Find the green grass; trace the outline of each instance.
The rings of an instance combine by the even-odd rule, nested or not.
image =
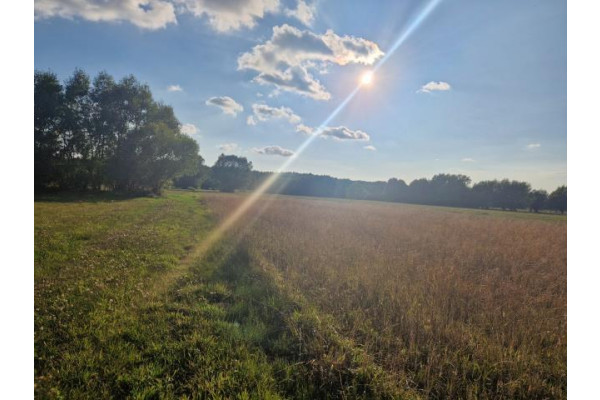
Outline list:
[[[274,275],[252,261],[244,248],[229,240],[220,244],[201,260],[188,257],[215,224],[199,193],[177,191],[160,198],[124,198],[106,194],[89,196],[62,195],[40,198],[35,202],[35,393],[38,398],[74,399],[93,398],[230,398],[234,399],[317,398],[389,398],[410,397],[380,370],[365,353],[331,329],[325,316],[320,315],[300,297],[293,297],[281,291]]]
[[[273,379],[264,355],[240,339],[235,325],[227,321],[224,309],[202,297],[208,286],[194,280],[181,265],[185,255],[211,226],[210,219],[195,195],[171,194],[165,198],[117,200],[94,198],[92,202],[35,202],[35,392],[39,398],[178,398],[182,396],[232,397],[277,398]]]

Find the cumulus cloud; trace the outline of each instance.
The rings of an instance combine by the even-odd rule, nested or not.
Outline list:
[[[298,124],[296,127],[296,131],[307,135],[319,135],[325,137],[332,137],[337,140],[347,140],[370,141],[370,136],[366,132],[359,130],[353,130],[345,126],[331,127],[326,127],[320,130],[303,124]],[[373,151],[377,149],[373,146],[367,145],[365,149]]]
[[[197,127],[193,124],[189,123],[186,123],[181,125],[180,130],[183,133],[191,136],[196,134],[199,132],[198,131]]]
[[[243,106],[238,103],[230,97],[226,96],[219,97],[212,97],[206,101],[205,105],[215,106],[221,108],[224,114],[235,116],[239,113],[243,111]]]
[[[298,124],[296,127],[296,132],[299,132],[308,135],[312,135],[314,131],[315,130],[311,127],[307,126],[303,124]]]
[[[248,117],[247,122],[250,125],[256,125],[256,123],[260,121],[262,122],[267,121],[271,119],[282,119],[286,120],[291,124],[297,124],[301,122],[301,118],[293,112],[290,108],[286,107],[272,107],[265,104],[253,104],[252,107],[253,111],[253,115]]]
[[[170,85],[167,87],[167,91],[172,92],[179,92],[183,91],[182,87],[179,85]]]
[[[274,13],[279,11],[280,5],[279,0],[193,0],[176,0],[187,11],[198,17],[206,16],[211,27],[219,32],[226,32],[236,30],[243,28],[252,28],[256,25],[256,21],[263,18],[268,13]]]
[[[36,0],[34,4],[35,19],[58,17],[70,19],[79,18],[96,22],[116,22],[127,21],[141,28],[150,30],[164,28],[169,24],[177,24],[173,3],[163,0]]]
[[[449,83],[440,81],[438,82],[432,81],[422,86],[417,92],[420,93],[429,93],[433,91],[447,91],[451,90],[451,86]]]
[[[298,0],[296,9],[286,9],[285,14],[290,17],[295,18],[301,22],[305,25],[310,26],[315,19],[316,11],[316,4],[307,4],[307,2],[303,0]]]
[[[316,79],[303,67],[298,66],[289,68],[284,71],[264,72],[255,77],[254,81],[262,85],[271,85],[275,86],[277,91],[281,90],[293,92],[319,100],[329,100],[331,95],[320,82]]]
[[[474,158],[467,158],[469,157],[461,159],[462,162],[472,163],[476,161],[477,160],[472,159]]]
[[[324,34],[319,35],[307,30],[302,30],[285,24],[273,28],[272,37],[264,43],[256,46],[238,58],[238,70],[246,69],[259,72],[254,81],[263,85],[273,85],[277,90],[293,92],[319,100],[328,100],[331,96],[322,84],[312,75],[312,71],[321,71],[329,64],[345,65],[353,63],[367,65],[371,65],[384,54],[375,43],[365,39],[348,36],[340,36],[329,30]]]
[[[225,153],[231,153],[239,151],[241,149],[239,145],[236,143],[223,143],[225,144],[218,145],[217,148],[221,151]]]
[[[371,151],[376,151],[376,148],[375,147],[371,145],[366,145],[368,146],[364,146],[364,149]]]
[[[370,140],[370,136],[366,133],[360,130],[352,130],[344,126],[340,126],[336,127],[326,127],[321,131],[320,135],[332,137],[339,140],[353,140],[366,141]]]
[[[532,143],[527,145],[527,149],[536,149],[541,147],[541,144],[539,143]]]
[[[53,17],[72,18],[77,17],[96,22],[103,21],[113,22],[120,21],[126,21],[145,29],[158,29],[177,22],[176,14],[190,13],[197,17],[206,17],[211,27],[218,32],[227,32],[244,28],[253,28],[258,20],[263,18],[267,13],[277,13],[281,11],[280,0],[274,0],[138,0],[35,0],[34,10],[36,19]],[[298,19],[310,20],[311,6],[299,5],[296,13]]]
[[[272,145],[274,146],[268,146],[261,148],[253,148],[253,151],[259,154],[270,155],[276,155],[285,157],[289,157],[294,155],[294,152],[276,145]]]

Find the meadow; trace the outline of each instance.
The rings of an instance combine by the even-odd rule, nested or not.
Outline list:
[[[247,195],[172,191],[159,198],[120,198],[110,195],[81,197],[60,195],[35,200],[35,389],[37,398],[566,398],[566,217],[465,210],[375,202],[263,196],[217,244],[203,253],[203,241]]]
[[[302,297],[321,314],[331,317],[333,329],[363,350],[402,386],[430,398],[566,398],[566,270],[567,250],[566,219],[547,215],[482,211],[369,202],[274,197],[260,202],[239,225],[239,239],[257,266],[276,275],[284,290]],[[209,207],[222,217],[238,206],[242,196],[212,194],[206,196]]]

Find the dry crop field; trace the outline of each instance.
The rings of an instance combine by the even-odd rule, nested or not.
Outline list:
[[[473,211],[387,203],[265,196],[238,223],[231,234],[240,248],[246,249],[251,263],[269,275],[290,296],[301,299],[328,321],[334,331],[365,352],[401,386],[430,398],[566,398],[567,227],[565,217],[535,216],[513,213]],[[246,195],[205,193],[204,200],[217,218],[223,219],[241,203]]]

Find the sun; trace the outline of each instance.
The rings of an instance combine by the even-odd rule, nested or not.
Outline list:
[[[371,71],[367,71],[363,73],[360,79],[361,86],[362,85],[367,86],[371,84],[373,80],[373,72]]]

